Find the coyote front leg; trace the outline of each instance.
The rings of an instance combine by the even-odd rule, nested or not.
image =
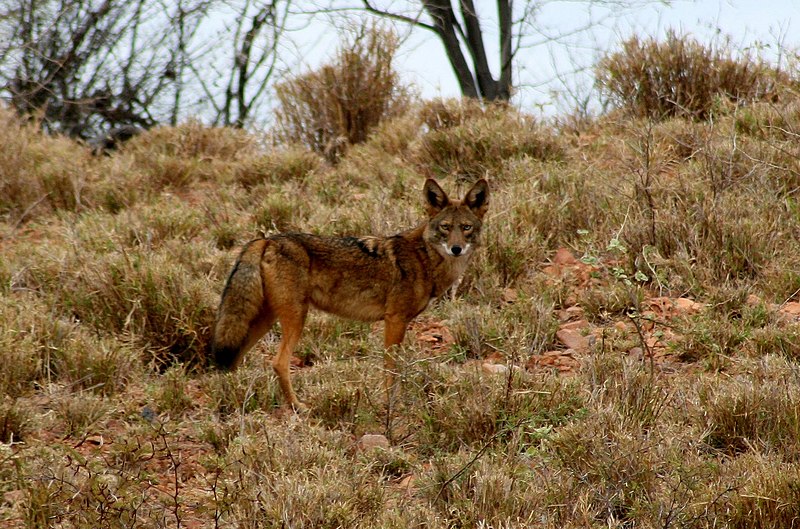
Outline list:
[[[385,347],[384,358],[385,380],[384,380],[387,396],[390,396],[395,384],[396,362],[395,356],[399,347],[403,340],[406,332],[409,321],[405,318],[393,316],[393,317],[385,317],[384,342]]]

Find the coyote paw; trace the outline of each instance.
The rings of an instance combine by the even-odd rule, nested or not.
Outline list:
[[[308,415],[310,408],[305,404],[299,401],[297,401],[290,404],[291,409],[298,415]]]

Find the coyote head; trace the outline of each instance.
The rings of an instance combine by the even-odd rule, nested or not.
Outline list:
[[[483,178],[476,182],[461,201],[451,200],[434,179],[428,179],[425,183],[423,191],[428,214],[430,218],[424,234],[425,241],[432,245],[444,256],[458,257],[468,256],[479,243],[479,239],[483,218],[488,206],[488,200],[489,190],[487,181]]]

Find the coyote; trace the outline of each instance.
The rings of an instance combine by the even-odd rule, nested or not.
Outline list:
[[[441,296],[461,277],[479,241],[483,218],[488,206],[489,190],[487,180],[478,180],[461,201],[451,200],[434,179],[427,179],[423,188],[427,219],[417,227],[389,237],[329,237],[300,233],[279,234],[251,241],[244,246],[230,274],[222,294],[212,341],[212,353],[218,366],[224,369],[236,369],[245,353],[278,321],[282,328],[282,336],[272,365],[286,400],[296,411],[304,408],[293,390],[289,374],[289,360],[300,338],[309,307],[347,318],[365,321],[384,320],[385,365],[387,370],[386,387],[391,390],[395,365],[390,348],[401,343],[410,321],[424,310],[432,299]]]

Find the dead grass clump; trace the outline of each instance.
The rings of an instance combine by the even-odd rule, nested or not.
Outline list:
[[[606,95],[613,104],[630,112],[635,116],[652,118],[658,120],[674,116],[682,116],[702,120],[707,119],[714,110],[720,99],[733,101],[739,104],[775,98],[781,93],[781,85],[792,81],[787,74],[767,64],[762,58],[748,54],[733,56],[729,41],[715,46],[706,46],[687,36],[682,36],[670,30],[662,43],[654,39],[641,40],[637,35],[623,43],[622,50],[606,56],[598,63],[596,76]]]
[[[752,338],[749,345],[754,355],[759,356],[763,356],[771,354],[779,354],[789,359],[796,360],[800,359],[800,329],[795,325],[786,326],[782,325],[771,324],[758,329],[754,329],[752,333]]]
[[[433,471],[426,475],[421,486],[422,492],[447,522],[449,527],[518,527],[539,526],[542,520],[541,514],[545,500],[541,478],[531,470],[526,458],[500,451],[490,451],[478,460],[470,460],[470,454],[464,452],[436,460]]]
[[[111,254],[96,257],[95,262],[83,262],[76,277],[59,285],[56,296],[58,306],[104,335],[110,333],[126,335],[131,344],[142,349],[145,362],[152,362],[160,369],[178,360],[195,365],[204,365],[214,316],[214,308],[206,279],[197,278],[186,266],[176,261],[172,252],[167,249],[158,252],[137,251],[126,254]]]
[[[276,113],[279,133],[284,142],[302,144],[335,164],[349,146],[364,142],[379,123],[404,112],[408,105],[407,91],[399,83],[399,77],[392,64],[398,44],[397,35],[376,25],[366,26],[341,45],[334,62],[323,66],[318,70],[291,78],[276,85],[276,93],[280,106]]]
[[[6,352],[3,369],[0,369],[0,393],[14,398],[28,394],[34,389],[34,383],[45,381],[45,355],[40,341],[37,336],[38,326],[43,318],[34,316],[48,313],[44,303],[32,296],[19,295],[11,296],[0,296],[0,348]]]
[[[796,457],[800,435],[800,418],[797,413],[799,402],[797,392],[785,384],[777,381],[766,381],[762,383],[750,380],[738,380],[730,383],[704,387],[700,393],[701,406],[704,411],[701,419],[706,428],[705,442],[712,448],[729,455],[735,455],[752,451],[759,453],[786,455],[790,457]]]
[[[209,396],[213,409],[223,417],[231,415],[240,416],[259,410],[268,411],[279,405],[282,401],[279,395],[280,391],[271,373],[264,371],[262,359],[255,349],[248,364],[231,373],[211,373],[205,376],[202,383]]]
[[[711,315],[698,315],[688,319],[686,323],[682,328],[682,336],[673,344],[680,359],[687,362],[702,362],[708,370],[723,370],[735,356],[741,356],[750,331],[739,321],[722,318]]]
[[[463,125],[474,120],[486,117],[487,113],[493,112],[497,109],[508,108],[506,103],[490,103],[485,105],[476,98],[453,98],[447,99],[437,98],[432,100],[425,101],[421,104],[420,113],[420,118],[423,124],[431,131],[444,130]]]
[[[405,188],[410,182],[422,182],[422,179],[413,163],[409,159],[413,144],[419,134],[419,123],[415,115],[409,112],[405,115],[396,117],[381,123],[365,142],[351,147],[337,165],[334,172],[322,179],[328,181],[346,182],[364,189],[369,187],[374,182],[379,182],[391,190],[393,199],[402,200],[406,199]]]
[[[274,150],[264,155],[248,158],[246,163],[237,164],[234,169],[234,180],[249,189],[261,183],[295,181],[302,181],[307,178],[312,178],[322,168],[323,160],[319,155],[304,148],[293,146],[289,146]]]
[[[30,429],[30,424],[32,419],[30,410],[20,399],[16,399],[9,395],[5,395],[0,402],[0,443],[10,444],[14,442],[24,441]],[[0,452],[0,458],[4,458],[4,454]],[[0,491],[1,489],[2,479],[0,476]]]
[[[255,136],[239,129],[209,127],[193,120],[176,127],[159,127],[146,132],[131,140],[122,152],[106,161],[111,171],[108,183],[123,189],[130,185],[132,180],[144,188],[140,192],[156,194],[165,188],[180,190],[193,183],[204,180],[212,180],[220,182],[234,181],[244,173],[256,171],[251,165],[255,159],[262,155]],[[251,175],[244,179],[254,180],[255,176]]]
[[[491,278],[498,282],[492,288],[513,286],[519,281],[525,279],[531,270],[538,264],[546,260],[549,233],[544,233],[538,229],[538,221],[550,222],[543,219],[544,213],[539,217],[541,202],[548,200],[534,189],[530,201],[519,204],[511,204],[512,198],[501,189],[493,195],[492,207],[498,207],[498,212],[487,221],[491,227],[483,232],[481,253],[476,257],[477,268],[488,272],[480,281],[485,284]]]
[[[88,433],[90,428],[104,418],[109,411],[109,402],[102,397],[89,393],[80,392],[69,395],[58,400],[56,406],[56,415],[65,429],[64,435],[71,437],[80,437]]]
[[[734,489],[716,509],[720,521],[727,527],[738,529],[758,527],[790,528],[795,526],[800,518],[800,469],[796,463],[788,464],[759,455],[741,458],[731,470],[740,472],[733,484]]]
[[[453,120],[452,126],[431,129],[420,138],[413,157],[420,171],[431,177],[454,175],[459,179],[470,181],[488,175],[496,181],[502,178],[502,170],[508,159],[529,158],[546,161],[563,159],[564,149],[555,134],[543,125],[507,106],[492,105],[481,115],[471,119]]]
[[[515,369],[510,369],[504,374],[488,374],[479,372],[476,364],[475,371],[461,371],[460,378],[454,379],[452,370],[431,365],[426,368],[417,370],[408,375],[410,382],[404,388],[414,403],[418,398],[421,405],[409,406],[408,411],[418,416],[412,423],[419,424],[412,438],[421,453],[454,452],[467,447],[506,445],[519,435],[520,451],[539,444],[544,432],[575,420],[582,412],[584,401],[572,384],[555,379],[536,380]]]
[[[593,399],[599,409],[615,410],[619,415],[618,422],[627,427],[645,431],[653,427],[669,405],[670,398],[667,384],[653,365],[641,360],[632,361],[613,355],[604,355],[594,356],[585,369],[585,376],[589,382]]]
[[[360,463],[359,459],[342,455],[351,452],[352,440],[347,436],[304,425],[301,430],[288,426],[275,435],[264,436],[264,431],[255,432],[240,439],[231,455],[232,464],[225,466],[216,489],[216,510],[227,520],[237,521],[241,524],[262,527],[280,527],[282,520],[291,519],[294,527],[307,528],[366,527],[380,522],[387,513],[383,508],[387,499],[387,489],[377,483],[371,462]]]
[[[576,510],[585,510],[599,522],[611,522],[624,525],[640,518],[649,508],[650,499],[656,493],[659,477],[659,463],[653,450],[644,448],[647,444],[647,438],[636,431],[620,427],[618,414],[595,409],[591,418],[562,428],[546,444],[561,467],[571,478],[568,482],[571,486],[562,492],[572,499]]]
[[[175,127],[162,126],[149,130],[137,136],[125,145],[124,153],[133,156],[137,162],[141,163],[154,158],[198,159],[208,161],[234,162],[245,155],[250,155],[258,151],[258,147],[255,136],[241,129],[222,127],[209,127],[197,121],[189,121]]]
[[[585,235],[602,236],[607,228],[604,224],[608,221],[611,214],[609,201],[605,196],[607,184],[603,175],[571,169],[568,165],[559,163],[540,163],[527,157],[506,163],[505,178],[517,183],[513,186],[514,192],[503,196],[509,201],[504,204],[498,204],[498,216],[510,211],[512,225],[521,231],[516,236],[522,236],[525,231],[532,231],[546,243],[547,250],[554,250],[562,246],[570,246]]]

